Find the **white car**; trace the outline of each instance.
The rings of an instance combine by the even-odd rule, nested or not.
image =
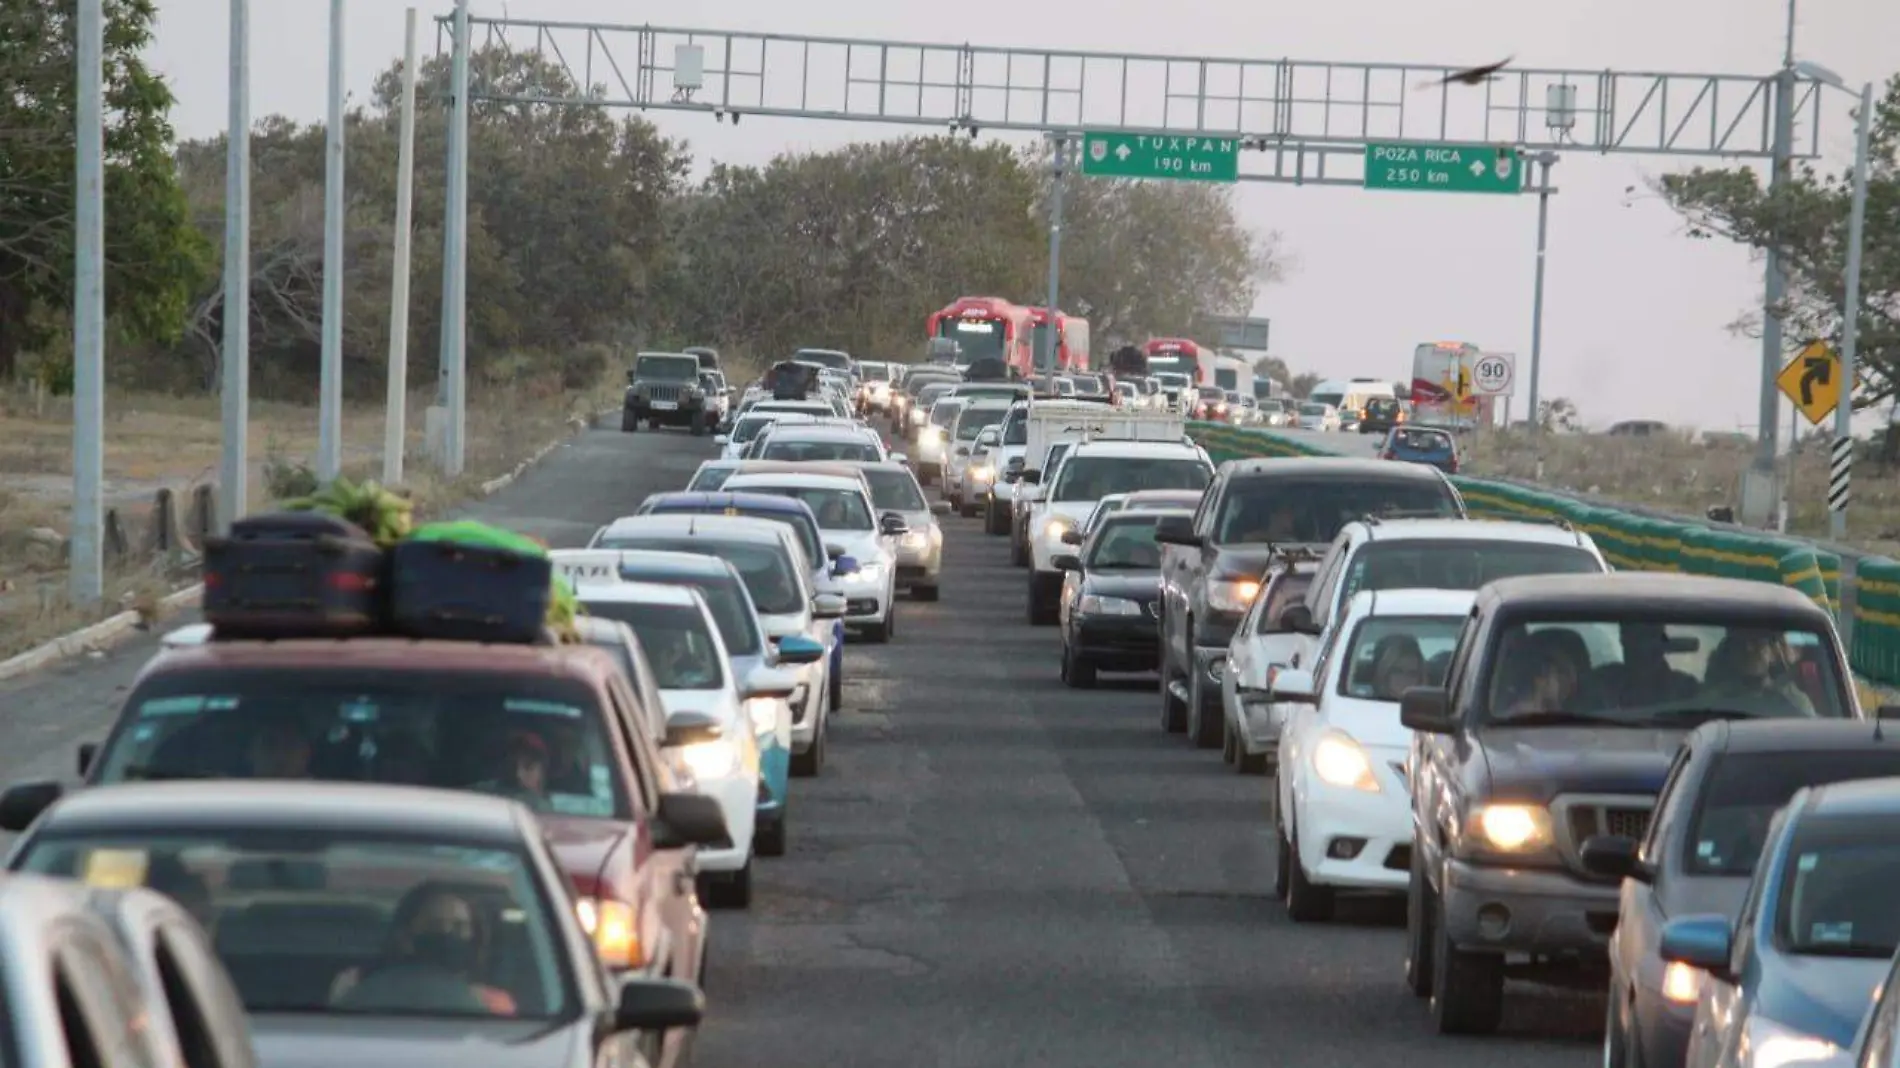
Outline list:
[[[1225,659],[1220,668],[1223,713],[1226,721],[1224,759],[1239,774],[1272,774],[1277,764],[1282,710],[1270,697],[1272,678],[1278,670],[1312,666],[1302,659],[1306,636],[1284,629],[1280,622],[1286,609],[1306,595],[1315,572],[1311,559],[1296,563],[1286,562],[1271,568],[1263,578],[1263,587],[1236,628]]]
[[[1053,558],[1074,551],[1062,536],[1081,523],[1103,497],[1118,493],[1152,489],[1204,489],[1211,480],[1215,468],[1204,449],[1185,442],[1142,441],[1109,439],[1082,442],[1071,449],[1038,500],[1032,504],[1026,534],[1031,564],[1028,585],[1028,620],[1034,625],[1054,625],[1065,572],[1056,568]]]
[[[1298,428],[1306,431],[1337,432],[1342,429],[1342,421],[1338,409],[1331,405],[1317,402],[1306,402],[1299,406],[1297,418]]]
[[[1476,596],[1469,591],[1399,589],[1356,593],[1343,619],[1308,669],[1282,668],[1273,676],[1272,697],[1286,707],[1273,809],[1278,837],[1276,887],[1294,921],[1307,922],[1331,919],[1336,890],[1405,893],[1410,880],[1413,833],[1408,761],[1412,732],[1400,724],[1399,697],[1407,688],[1440,684]]]
[[[751,441],[768,426],[781,419],[803,419],[807,417],[769,411],[763,412],[754,410],[745,412],[736,418],[727,433],[716,435],[713,442],[721,449],[720,459],[735,460],[740,458]]]
[[[892,458],[877,432],[867,427],[847,426],[777,426],[772,429],[766,441],[758,451],[757,459],[799,462],[882,462]]]
[[[952,429],[957,418],[968,402],[959,399],[947,397],[932,403],[918,429],[914,455],[920,476],[920,481],[927,485],[942,478],[952,454]]]
[[[721,490],[733,493],[764,493],[803,500],[816,516],[828,547],[838,545],[856,566],[838,560],[833,572],[839,576],[848,606],[843,620],[848,627],[861,628],[866,640],[881,644],[894,636],[896,592],[896,543],[910,528],[900,515],[878,516],[863,477],[849,478],[838,475],[779,473],[739,474],[726,481]]]
[[[779,644],[790,635],[802,635],[833,651],[835,621],[844,615],[846,602],[841,595],[817,591],[812,580],[812,568],[793,528],[774,519],[682,513],[621,517],[596,534],[588,548],[697,553],[724,558],[739,571],[751,595],[767,638]],[[790,774],[796,777],[816,776],[822,768],[835,689],[831,684],[832,673],[841,668],[841,658],[836,653],[793,669],[798,684],[789,696],[792,713]]]

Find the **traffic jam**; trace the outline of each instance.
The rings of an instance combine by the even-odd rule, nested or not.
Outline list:
[[[0,887],[1,1065],[685,1065],[700,1027],[718,1028],[719,913],[751,909],[801,828],[800,782],[840,773],[826,761],[859,646],[900,642],[905,613],[958,591],[944,541],[996,538],[1021,576],[1022,624],[1047,629],[1050,683],[1085,692],[1125,678],[1152,681],[1156,728],[1259,782],[1257,814],[1274,839],[1271,898],[1292,924],[1327,925],[1351,897],[1403,903],[1390,969],[1438,1035],[1490,1035],[1527,983],[1603,996],[1603,1063],[1622,1068],[1887,1064],[1900,1011],[1900,916],[1883,898],[1900,880],[1900,741],[1862,701],[1829,612],[1791,589],[1739,580],[1614,572],[1588,534],[1563,524],[1475,519],[1439,465],[1391,457],[1210,459],[1188,424],[1229,402],[1207,354],[1180,338],[1121,348],[1090,371],[1086,322],[965,297],[931,317],[926,359],[910,365],[802,348],[744,387],[729,386],[714,350],[639,353],[630,363],[619,431],[709,437],[698,470],[566,550],[473,519],[417,524],[402,494],[340,480],[205,545],[202,621],[172,629],[125,693],[108,734],[75,754],[79,783],[11,782],[0,796],[0,829],[17,834]]]

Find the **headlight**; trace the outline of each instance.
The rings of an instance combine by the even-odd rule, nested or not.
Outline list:
[[[973,481],[986,482],[993,480],[994,476],[994,469],[986,464],[971,467],[968,475]]]
[[[928,538],[923,531],[913,530],[901,536],[899,543],[901,548],[908,551],[922,551],[928,546]]]
[[[757,734],[763,735],[775,733],[779,717],[779,711],[782,703],[780,699],[768,697],[753,697],[744,702],[747,716]]]
[[[1787,1028],[1758,1015],[1751,1019],[1740,1044],[1740,1063],[1750,1068],[1786,1068],[1799,1062],[1824,1060],[1839,1053],[1839,1047],[1823,1039]]]
[[[1479,807],[1470,817],[1470,830],[1485,846],[1504,853],[1524,853],[1543,848],[1551,843],[1551,831],[1549,813],[1541,806],[1518,804],[1494,804]]]
[[[1139,616],[1142,608],[1138,602],[1124,598],[1088,594],[1081,597],[1078,604],[1078,610],[1085,615]]]
[[[1368,792],[1380,792],[1381,788],[1372,771],[1370,760],[1360,745],[1344,733],[1330,732],[1322,737],[1314,747],[1311,758],[1314,771],[1321,781],[1333,786],[1357,789]]]
[[[1058,516],[1047,519],[1042,529],[1042,535],[1047,541],[1060,543],[1061,536],[1073,527],[1073,523],[1069,519]]]
[[[1255,579],[1223,579],[1208,582],[1206,595],[1209,606],[1218,611],[1229,613],[1241,613],[1246,611],[1260,591],[1262,585]]]
[[[1665,999],[1676,1004],[1693,1006],[1698,1003],[1702,987],[1703,972],[1689,965],[1676,961],[1671,961],[1666,964],[1661,987]]]
[[[588,897],[576,901],[576,913],[583,930],[593,939],[600,959],[609,969],[626,970],[640,967],[644,962],[634,911],[631,906],[618,900]]]
[[[726,739],[694,743],[674,749],[678,757],[697,779],[707,779],[720,778],[736,773],[740,766],[740,756],[737,745]]]
[[[864,583],[870,583],[882,581],[884,574],[884,564],[879,562],[862,563],[858,571],[845,577],[847,582]]]

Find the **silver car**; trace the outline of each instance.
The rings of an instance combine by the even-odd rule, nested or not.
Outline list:
[[[928,502],[913,471],[899,460],[851,464],[860,469],[871,489],[874,507],[878,514],[895,513],[903,517],[910,529],[898,538],[896,548],[896,579],[898,587],[920,601],[939,600],[942,562],[943,533],[937,519],[952,512],[948,501]]]

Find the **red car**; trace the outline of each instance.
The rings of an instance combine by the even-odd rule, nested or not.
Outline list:
[[[357,781],[480,791],[521,800],[538,813],[554,851],[578,895],[577,910],[603,961],[613,970],[700,981],[707,923],[694,889],[694,846],[718,844],[727,833],[714,801],[683,792],[643,724],[645,714],[611,655],[595,647],[514,645],[375,637],[344,640],[222,641],[166,649],[144,667],[103,747],[81,746],[79,768],[88,785],[171,779],[249,778]],[[0,797],[0,827],[20,831],[62,792],[56,781],[17,785]],[[656,1066],[675,1062],[689,1035],[670,1033]]]

